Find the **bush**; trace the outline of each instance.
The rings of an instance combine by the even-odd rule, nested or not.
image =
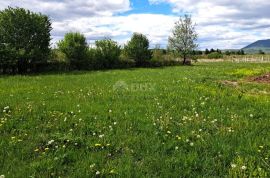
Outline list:
[[[223,58],[223,55],[217,52],[213,52],[213,53],[208,54],[208,59],[218,59]]]
[[[15,48],[10,48],[8,45],[0,44],[0,73],[8,74],[9,73],[13,73],[13,74],[17,73],[17,56],[16,52],[17,52]]]
[[[121,49],[117,42],[113,41],[110,39],[106,39],[104,40],[100,40],[96,41],[96,57],[97,63],[99,63],[101,67],[102,68],[107,68],[105,69],[114,68],[117,66],[120,56],[121,52]]]
[[[43,62],[47,60],[51,51],[49,47],[50,43],[50,39],[51,23],[49,18],[45,15],[38,13],[34,13],[29,11],[22,8],[12,8],[10,7],[0,12],[0,41],[2,44],[0,48],[1,52],[1,56],[2,65],[6,65],[3,63],[15,64],[14,68],[20,73],[26,72],[30,68],[30,63],[34,63]],[[11,50],[13,54],[11,56],[10,52]]]
[[[129,58],[135,61],[137,66],[142,66],[146,63],[149,62],[152,57],[152,54],[150,50],[149,49],[149,41],[145,35],[138,33],[134,33],[131,39],[128,43],[124,48],[125,55]]]
[[[54,49],[52,50],[51,51],[50,60],[48,61],[52,62],[50,61],[55,62],[63,62],[67,63],[69,62],[65,53],[64,53],[58,49]]]
[[[83,34],[77,33],[72,33],[72,32],[66,34],[63,40],[59,41],[59,43],[57,44],[60,51],[64,53],[69,61],[71,69],[76,69],[80,70],[85,68],[85,64],[87,63],[88,53],[88,47],[85,36]]]

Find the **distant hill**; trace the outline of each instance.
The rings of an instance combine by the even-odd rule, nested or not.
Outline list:
[[[266,53],[270,53],[270,39],[266,39],[268,40],[259,40],[243,48],[242,49],[247,53],[257,53],[261,50],[265,52]]]

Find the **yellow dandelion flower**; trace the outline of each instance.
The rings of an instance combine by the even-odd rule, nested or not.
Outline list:
[[[95,147],[99,147],[103,145],[100,144],[95,144]]]

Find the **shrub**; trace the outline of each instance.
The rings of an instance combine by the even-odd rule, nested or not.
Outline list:
[[[163,56],[164,56],[163,50],[159,49],[154,49],[152,52],[153,56],[152,54],[152,60],[163,60]]]
[[[58,49],[54,49],[52,50],[51,51],[50,60],[48,61],[57,62],[64,62],[68,63],[68,60],[66,54],[61,51]]]
[[[85,36],[84,35],[77,32],[78,33],[72,33],[72,32],[66,34],[63,40],[59,41],[59,43],[57,44],[60,51],[66,54],[68,61],[69,59],[71,69],[76,69],[81,70],[79,69],[84,69],[86,62],[87,64],[88,47]]]
[[[105,69],[117,67],[116,66],[119,60],[121,52],[121,49],[119,45],[114,41],[110,39],[106,39],[104,40],[100,40],[96,41],[96,59],[102,68],[107,68]]]
[[[259,50],[258,54],[263,55],[266,53],[262,50]]]
[[[152,56],[152,54],[150,50],[149,49],[149,41],[145,35],[138,33],[134,33],[131,39],[128,43],[124,48],[125,54],[127,56],[131,59],[135,61],[137,66],[142,66],[146,63],[149,62]]]
[[[1,58],[2,62],[16,65],[16,69],[20,73],[26,72],[29,67],[29,63],[43,62],[47,60],[51,51],[49,47],[50,43],[50,38],[51,24],[50,20],[48,16],[36,13],[31,12],[22,8],[12,8],[10,7],[0,12],[0,42],[2,43],[1,48]],[[10,51],[12,51],[12,55],[11,56]]]
[[[223,58],[223,55],[217,52],[213,52],[213,53],[208,54],[208,59],[218,59]]]

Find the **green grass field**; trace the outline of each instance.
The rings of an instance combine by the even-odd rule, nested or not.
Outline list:
[[[248,82],[249,77],[263,74],[270,71],[270,64],[228,63],[199,63],[189,67],[174,67],[150,69],[139,69],[68,73],[64,74],[48,74],[29,76],[0,76],[0,174],[7,178],[26,177],[124,177],[270,177],[270,84]]]

